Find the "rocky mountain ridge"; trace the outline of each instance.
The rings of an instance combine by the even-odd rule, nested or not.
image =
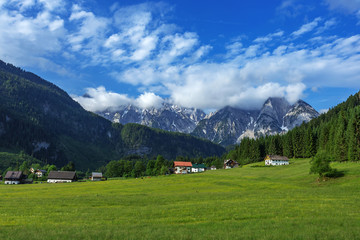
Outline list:
[[[160,108],[154,108],[142,109],[133,105],[122,106],[116,111],[108,111],[98,112],[96,113],[114,122],[123,124],[132,123],[136,123],[148,126],[148,127],[157,128],[168,131],[186,133],[191,133],[195,128],[200,121],[205,118],[206,114],[201,110],[194,108],[186,108],[164,102]]]
[[[123,124],[132,123],[136,123],[169,131],[177,132],[190,133],[195,136],[207,139],[225,146],[240,142],[242,138],[247,137],[254,138],[266,135],[272,135],[287,131],[320,115],[319,113],[307,103],[301,100],[292,105],[284,98],[269,98],[265,102],[260,110],[246,110],[228,106],[207,115],[201,110],[194,108],[185,108],[167,103],[163,103],[161,108],[142,109],[133,105],[123,106],[116,111],[105,111],[98,114],[114,122]]]

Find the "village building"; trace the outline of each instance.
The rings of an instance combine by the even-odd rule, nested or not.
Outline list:
[[[92,172],[91,179],[93,181],[101,181],[103,176],[101,172]]]
[[[191,173],[192,163],[190,162],[174,161],[174,170],[175,174],[184,174]]]
[[[27,176],[23,175],[22,171],[8,171],[5,176],[4,178],[5,180],[5,184],[21,184],[26,177]]]
[[[224,169],[226,169],[235,168],[239,166],[239,163],[234,160],[230,159],[226,159],[228,160],[224,160]]]
[[[38,169],[35,171],[35,175],[39,178],[41,178],[46,175],[47,171],[45,170]]]
[[[289,160],[288,158],[284,156],[274,155],[267,155],[264,160],[265,160],[265,165],[270,165],[274,166],[281,165],[289,165]]]
[[[212,165],[210,168],[210,170],[216,170],[217,169],[215,165]]]
[[[196,173],[200,172],[204,172],[206,168],[207,167],[203,164],[192,164],[191,172]]]
[[[59,183],[72,182],[76,181],[76,172],[72,171],[50,171],[47,182],[50,183]]]

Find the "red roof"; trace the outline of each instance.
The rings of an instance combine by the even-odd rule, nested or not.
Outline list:
[[[190,162],[175,161],[174,162],[174,167],[180,166],[183,167],[192,167],[192,163]]]

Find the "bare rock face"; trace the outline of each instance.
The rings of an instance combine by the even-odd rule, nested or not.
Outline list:
[[[300,125],[304,122],[309,122],[310,120],[319,116],[319,113],[307,103],[301,100],[299,100],[293,105],[285,115],[283,118],[283,126],[289,130],[295,127]]]
[[[252,138],[256,138],[261,136],[278,134],[290,130],[295,127],[300,125],[304,122],[307,122],[316,117],[320,114],[308,104],[301,100],[297,101],[294,105],[290,105],[285,98],[269,98],[263,105],[260,111],[249,111],[230,107],[226,107],[206,117],[200,122],[193,132],[193,135],[207,139],[225,146],[240,142],[245,137]]]
[[[148,126],[150,127],[162,129],[168,131],[186,133],[191,133],[195,128],[199,121],[203,119],[206,115],[203,111],[195,108],[184,108],[176,105],[172,105],[168,103],[163,103],[162,108],[154,108],[142,109],[132,105],[124,106],[115,111],[98,112],[98,114],[114,122],[123,124],[132,123],[136,123]]]
[[[244,132],[249,128],[253,128],[256,118],[260,111],[251,111],[239,109],[231,107],[225,107],[212,114],[211,117],[205,119],[199,122],[198,126],[195,129],[192,134],[199,137],[208,139],[209,140],[220,144],[224,146],[234,144],[237,140],[240,134]]]

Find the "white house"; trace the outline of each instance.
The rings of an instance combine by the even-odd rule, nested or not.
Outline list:
[[[93,181],[101,181],[103,176],[101,172],[92,172],[91,179]]]
[[[191,172],[196,173],[200,172],[204,172],[206,168],[207,167],[203,164],[192,164]]]
[[[288,158],[284,156],[274,155],[267,155],[264,160],[265,160],[265,165],[271,165],[275,166],[280,165],[289,165],[289,160]]]
[[[71,182],[76,181],[76,172],[70,171],[50,171],[47,182],[50,183],[60,183]]]
[[[191,173],[192,163],[190,162],[174,161],[174,170],[175,174],[184,174]]]
[[[8,184],[18,184],[22,183],[23,178],[24,180],[24,176],[22,172],[23,171],[8,171],[5,176],[5,182],[3,183]]]

